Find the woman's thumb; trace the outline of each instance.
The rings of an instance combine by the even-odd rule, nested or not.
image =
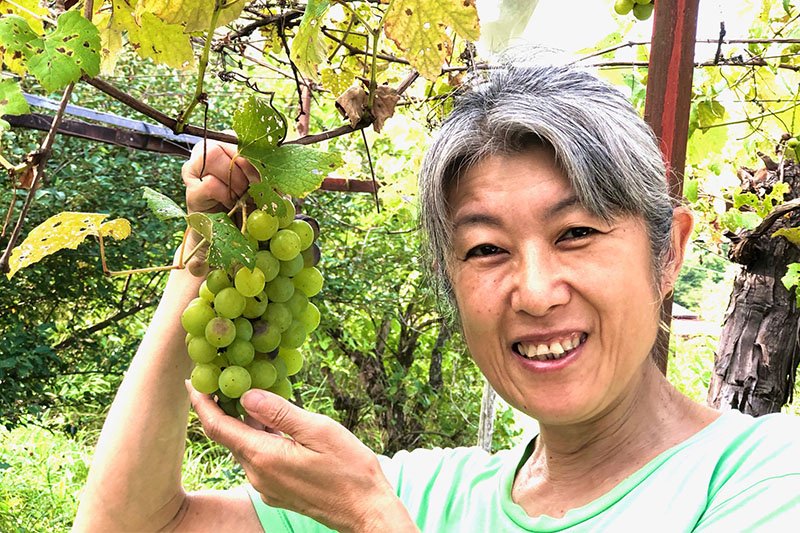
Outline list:
[[[269,392],[257,389],[251,389],[243,394],[240,400],[241,404],[246,410],[250,416],[265,426],[274,430],[280,431],[289,435],[299,442],[304,443],[304,437],[309,437],[319,431],[322,419],[327,420],[327,418],[317,414],[306,411],[277,395]]]

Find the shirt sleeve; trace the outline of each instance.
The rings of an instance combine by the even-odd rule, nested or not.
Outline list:
[[[272,507],[263,502],[259,494],[249,483],[246,488],[263,529],[267,533],[326,533],[334,531],[314,520],[298,513],[284,509]]]

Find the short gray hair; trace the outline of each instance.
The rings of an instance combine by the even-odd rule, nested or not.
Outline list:
[[[644,219],[651,245],[654,280],[659,281],[665,259],[670,250],[670,235],[673,206],[667,187],[665,165],[654,134],[623,94],[611,85],[584,71],[562,66],[516,66],[512,64],[490,72],[488,79],[457,97],[454,108],[437,133],[422,162],[419,187],[421,226],[425,233],[426,259],[441,295],[451,304],[450,312],[455,310],[455,300],[447,271],[452,242],[452,228],[448,210],[447,193],[450,186],[468,169],[492,155],[518,153],[538,145],[552,148],[557,162],[566,174],[581,204],[594,215],[609,221],[620,215],[640,216]]]

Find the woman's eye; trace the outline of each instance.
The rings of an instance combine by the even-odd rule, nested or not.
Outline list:
[[[594,229],[589,227],[573,227],[564,232],[558,240],[559,242],[565,240],[579,239],[588,236],[597,232],[598,231]]]
[[[481,244],[470,249],[466,254],[465,259],[473,257],[482,257],[494,255],[502,252],[502,249],[496,246],[489,244]]]

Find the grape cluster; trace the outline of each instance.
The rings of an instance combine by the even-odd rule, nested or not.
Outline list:
[[[191,376],[192,386],[201,393],[216,395],[222,409],[231,416],[243,415],[244,411],[238,400],[244,392],[252,388],[268,390],[288,399],[292,393],[292,385],[288,379],[302,368],[305,359],[299,349],[309,333],[319,325],[320,311],[309,299],[322,290],[323,278],[316,266],[320,258],[320,250],[315,242],[319,234],[319,225],[313,218],[295,214],[294,205],[286,198],[286,216],[275,217],[262,210],[255,210],[246,218],[245,235],[256,247],[256,265],[251,269],[241,264],[229,269],[211,270],[199,290],[199,296],[190,302],[180,318],[187,333],[186,339],[189,356],[196,364]]]
[[[633,12],[634,17],[641,21],[649,19],[652,15],[654,8],[654,4],[653,0],[616,0],[614,7],[614,9],[618,15],[626,15],[631,12]]]

